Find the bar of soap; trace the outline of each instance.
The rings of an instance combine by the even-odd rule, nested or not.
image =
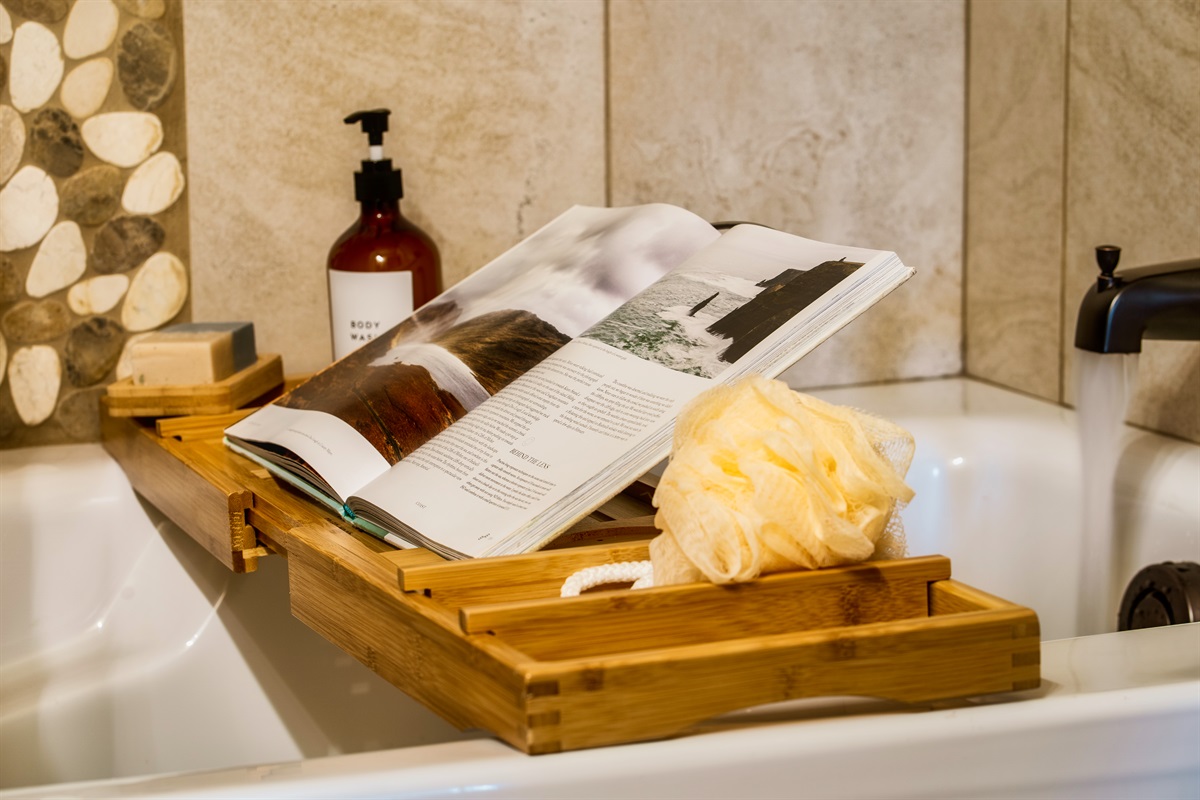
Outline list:
[[[255,363],[257,359],[253,322],[225,322],[221,323],[187,323],[174,325],[151,334],[133,343],[130,350],[130,360],[133,384],[139,386],[208,384],[218,382]]]

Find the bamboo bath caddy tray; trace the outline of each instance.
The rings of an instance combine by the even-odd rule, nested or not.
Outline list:
[[[950,560],[935,556],[774,575],[740,586],[695,585],[592,592],[573,598],[557,597],[563,580],[579,568],[646,557],[651,529],[644,518],[585,524],[574,538],[594,542],[518,556],[449,562],[426,550],[397,550],[351,528],[221,444],[221,430],[245,411],[227,415],[148,421],[104,415],[104,445],[127,472],[133,487],[234,572],[253,572],[260,557],[286,556],[293,615],[459,728],[481,728],[531,755],[686,734],[717,715],[774,702],[809,697],[859,695],[916,703],[1035,688],[1040,682],[1040,639],[1036,613],[951,579]],[[647,507],[633,498],[607,508],[607,516],[620,517]]]

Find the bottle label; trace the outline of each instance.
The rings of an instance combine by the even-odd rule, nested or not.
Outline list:
[[[412,273],[407,271],[365,273],[329,270],[331,324],[334,359],[341,359],[367,342],[383,334],[413,313],[413,286]]]

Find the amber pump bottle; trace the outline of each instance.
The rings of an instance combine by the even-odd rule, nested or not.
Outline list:
[[[361,216],[332,246],[328,258],[331,325],[334,358],[339,359],[392,328],[441,291],[440,256],[436,245],[428,235],[400,213],[399,201],[403,195],[401,170],[393,168],[391,160],[383,158],[383,135],[388,129],[388,108],[357,112],[345,118],[345,124],[360,124],[369,141],[369,159],[362,162],[361,171],[355,173],[355,196],[361,205]]]

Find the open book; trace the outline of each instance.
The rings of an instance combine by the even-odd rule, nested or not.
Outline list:
[[[685,209],[658,204],[616,209],[574,207],[385,333],[226,430],[226,442],[364,529],[399,547],[419,545],[455,559],[535,550],[596,509],[666,457],[677,412],[703,390],[753,372],[775,377],[913,274],[893,253],[820,243],[759,226],[738,225],[723,233]]]

